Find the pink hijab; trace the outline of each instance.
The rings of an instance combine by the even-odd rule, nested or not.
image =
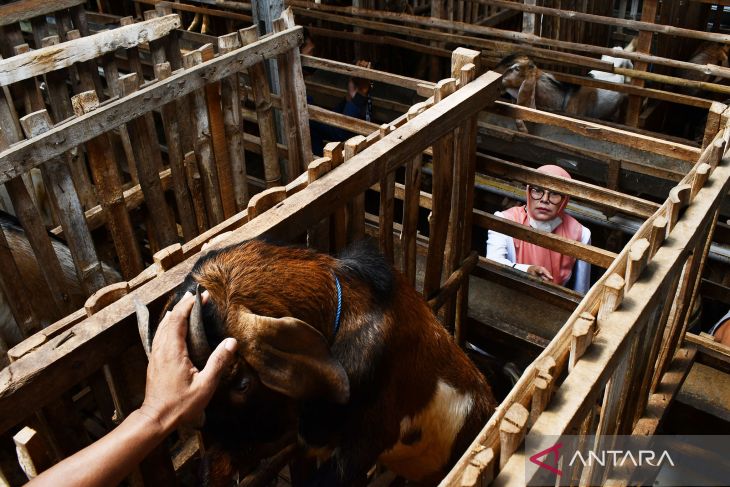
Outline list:
[[[542,266],[549,270],[553,277],[553,282],[562,286],[570,278],[576,258],[558,253],[528,242],[513,239],[515,247],[517,263]],[[563,200],[557,214],[562,220],[561,224],[554,229],[553,233],[572,240],[580,241],[582,233],[582,225],[574,218],[564,212],[569,200],[567,195]],[[503,212],[504,217],[521,224],[529,226],[528,214],[526,205],[518,207],[513,207]],[[571,179],[569,173],[557,165],[544,165],[536,170],[542,173],[563,178]],[[531,195],[527,194],[528,200]]]

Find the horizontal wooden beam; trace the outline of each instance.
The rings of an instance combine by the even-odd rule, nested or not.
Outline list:
[[[698,352],[709,356],[726,364],[730,365],[730,347],[721,344],[706,336],[693,334],[694,333],[686,333],[685,340],[689,345],[697,348]]]
[[[617,143],[630,147],[663,155],[688,162],[687,169],[689,170],[699,157],[701,152],[699,148],[677,143],[670,142],[662,139],[606,126],[598,123],[574,119],[568,116],[556,114],[505,102],[498,101],[493,108],[487,110],[498,114],[521,120],[546,124],[561,127],[573,132],[590,138]]]
[[[26,52],[0,61],[0,86],[4,86],[53,71],[69,67],[76,63],[92,60],[110,52],[125,48],[137,47],[142,43],[162,38],[181,25],[180,19],[177,14],[173,14],[100,32],[92,35],[71,40],[58,44]]]
[[[56,0],[52,1],[44,0],[18,0],[5,5],[0,6],[0,26],[9,25],[21,21],[44,15],[64,9],[71,8],[85,3],[85,0]]]
[[[381,175],[394,170],[483,108],[494,101],[500,90],[500,77],[490,72],[479,77],[352,158],[266,212],[266,218],[256,218],[234,231],[225,239],[211,247],[232,245],[264,234],[286,241],[300,235],[339,205],[364,191],[380,179]],[[0,371],[0,433],[5,431],[98,369],[138,340],[134,322],[135,299],[158,310],[168,295],[183,281],[197,260],[199,255],[193,255],[176,266],[75,326],[68,333],[53,339],[31,354],[18,360]],[[291,46],[286,39],[299,40],[301,33],[299,29],[272,36],[264,41],[269,49],[284,51]],[[197,71],[198,77],[203,74],[227,76],[236,71],[218,64],[219,72]],[[261,59],[260,42],[245,52],[260,54],[249,59],[252,63]],[[233,57],[244,68],[248,58]],[[232,59],[226,55],[218,59]],[[183,95],[174,92],[171,97]],[[198,239],[192,246],[201,244]]]
[[[523,183],[545,186],[570,196],[603,206],[614,208],[620,212],[646,219],[652,215],[660,208],[659,204],[587,183],[577,180],[568,180],[542,173],[527,167],[483,154],[478,154],[477,159],[478,168],[491,175],[509,179],[516,179]]]
[[[297,47],[302,42],[302,27],[297,27],[270,36],[229,53],[217,57],[212,60],[183,71],[177,72],[163,81],[153,83],[121,99],[116,98],[95,110],[57,126],[41,135],[17,143],[0,153],[0,184],[22,174],[50,159],[63,153],[91,139],[185,95],[210,83],[220,80],[249,67],[263,59],[268,59]]]
[[[175,2],[151,0],[134,0],[135,3],[161,7],[162,8],[169,8],[173,10],[205,14],[227,19],[236,20],[243,22],[252,22],[252,16],[240,14],[225,10],[205,8],[183,3]]]
[[[353,77],[357,77],[386,83],[410,89],[414,91],[418,91],[421,84],[428,83],[417,79],[359,66],[307,55],[302,55],[302,65],[310,68],[323,69],[327,71],[347,75]],[[432,82],[428,84],[436,86]]]
[[[473,222],[481,227],[487,228],[523,241],[535,244],[562,254],[568,255],[605,269],[611,265],[617,256],[615,253],[590,245],[583,244],[554,234],[537,230],[525,225],[520,224],[507,219],[498,217],[480,210],[474,210]]]

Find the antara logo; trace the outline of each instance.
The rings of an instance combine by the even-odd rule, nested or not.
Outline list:
[[[640,450],[633,452],[629,450],[603,450],[599,452],[589,451],[585,456],[577,449],[568,464],[571,468],[579,462],[583,467],[598,466],[605,467],[606,465],[617,466],[633,465],[634,467],[649,466],[656,467],[667,464],[675,467],[675,463],[667,451],[663,450],[657,458],[657,452],[650,450]],[[529,459],[532,463],[557,475],[558,477],[562,475],[562,470],[559,470],[560,450],[563,446],[562,442],[556,444],[533,455]],[[550,461],[552,453],[552,461],[548,463],[542,459]]]

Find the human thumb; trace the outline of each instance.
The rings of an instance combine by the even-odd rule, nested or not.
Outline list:
[[[216,348],[212,353],[207,362],[204,369],[200,373],[201,378],[206,382],[211,382],[214,387],[222,374],[235,360],[235,353],[238,347],[238,343],[236,339],[232,338],[225,338]]]

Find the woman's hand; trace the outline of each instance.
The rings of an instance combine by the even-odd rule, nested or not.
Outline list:
[[[543,280],[544,281],[552,281],[553,277],[551,273],[544,267],[535,265],[531,265],[527,270],[527,273]]]
[[[212,353],[204,369],[200,371],[190,362],[186,345],[186,337],[188,329],[188,319],[194,303],[194,298],[191,293],[186,293],[170,312],[168,312],[160,324],[154,338],[147,373],[145,399],[140,409],[141,413],[160,424],[166,434],[179,425],[199,425],[205,408],[213,395],[221,376],[234,361],[237,342],[232,338],[226,338]],[[205,291],[202,296],[203,302],[207,301],[208,295]]]

